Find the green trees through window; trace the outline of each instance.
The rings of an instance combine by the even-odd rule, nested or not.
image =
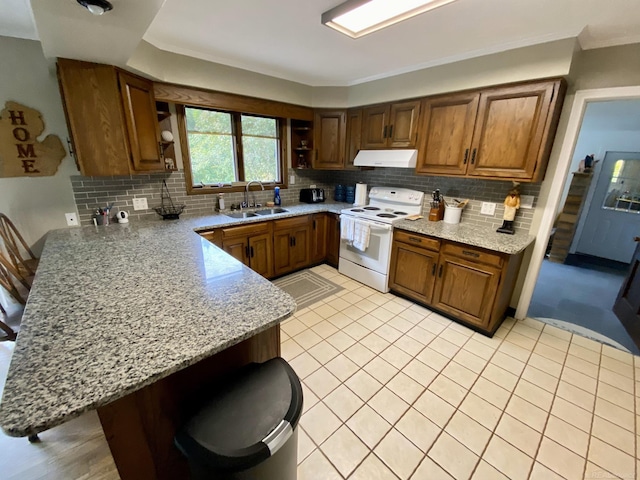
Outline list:
[[[278,119],[186,107],[185,110],[186,126],[193,185],[208,185],[229,184],[235,181],[243,181],[258,180],[264,183],[281,181],[279,123]]]

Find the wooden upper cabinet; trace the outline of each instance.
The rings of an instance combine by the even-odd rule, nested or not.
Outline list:
[[[423,101],[421,115],[421,132],[416,169],[416,173],[423,174],[439,174],[462,175],[466,173],[470,155],[475,121],[480,97],[479,93],[467,93],[428,98]]]
[[[164,171],[164,166],[159,147],[160,137],[152,82],[136,77],[111,66],[66,59],[58,59],[58,74],[64,108],[78,166],[83,175],[94,176],[127,175],[141,171]]]
[[[420,109],[420,100],[366,107],[362,111],[362,129],[361,148],[366,149],[399,148],[415,148],[417,140],[418,124]]]
[[[131,149],[131,154],[134,171],[158,171],[164,169],[164,162],[160,148],[161,139],[152,82],[119,70],[118,74],[125,120]]]
[[[312,161],[312,165],[314,169],[343,169],[345,161],[346,137],[346,110],[316,110],[314,121],[314,144],[316,151]]]
[[[353,164],[355,158],[361,147],[362,123],[362,109],[350,109],[347,112],[346,126],[347,124],[346,148],[345,169],[357,169],[360,167],[355,167]]]

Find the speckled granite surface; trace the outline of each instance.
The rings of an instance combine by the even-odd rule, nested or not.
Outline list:
[[[490,226],[485,227],[463,222],[455,225],[444,223],[443,221],[431,222],[424,218],[416,221],[404,220],[394,224],[394,228],[400,229],[423,234],[447,240],[458,242],[507,254],[516,254],[523,250],[535,240],[534,236],[527,233],[518,231],[513,235],[498,233]]]
[[[193,229],[224,220],[221,215],[201,218],[57,230],[49,233],[23,319],[20,334],[11,363],[0,409],[0,425],[8,435],[23,436],[45,430],[90,410],[109,403],[224,349],[278,323],[292,315],[296,307],[293,298],[195,233]]]

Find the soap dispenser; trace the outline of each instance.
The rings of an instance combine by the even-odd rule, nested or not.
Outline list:
[[[280,206],[281,204],[280,191],[280,187],[275,187],[274,196],[274,205],[276,206]]]

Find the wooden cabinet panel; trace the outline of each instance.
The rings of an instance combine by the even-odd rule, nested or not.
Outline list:
[[[164,162],[160,148],[160,134],[155,100],[153,90],[153,82],[120,71],[118,75],[120,83],[121,94],[125,120],[131,149],[131,153],[134,169],[138,171],[157,171],[164,170]]]
[[[293,245],[291,259],[291,270],[296,270],[308,266],[310,262],[310,236],[309,227],[300,227],[294,231],[291,236],[293,241]]]
[[[458,257],[442,254],[438,267],[438,278],[433,300],[433,306],[438,309],[451,314],[463,320],[484,328],[488,327],[494,301],[496,297],[501,272],[499,268],[467,261]]]
[[[291,256],[291,248],[292,246],[290,232],[288,231],[275,231],[273,236],[274,254],[274,275],[278,276],[288,272],[292,263]]]
[[[427,249],[395,241],[392,248],[391,271],[390,269],[389,282],[390,288],[400,293],[407,295],[416,300],[427,303],[431,302],[436,276],[436,272],[438,257],[438,253]]]
[[[438,174],[465,175],[469,160],[473,131],[479,100],[479,94],[475,93],[450,95],[423,100],[421,116],[421,133],[422,131],[416,168],[416,173],[423,174]]]
[[[327,216],[327,249],[326,260],[329,265],[337,268],[339,260],[340,236],[340,224],[339,215],[329,213]]]
[[[322,262],[325,258],[327,253],[327,214],[323,213],[318,214],[311,215],[311,242],[310,263],[314,264]]]
[[[228,253],[239,261],[249,266],[249,261],[247,253],[248,241],[247,237],[234,237],[236,238],[226,239],[222,241],[222,247],[224,251]]]
[[[387,146],[393,148],[415,148],[417,143],[418,121],[420,113],[420,100],[400,103],[394,103],[390,105],[390,117],[387,135]]]
[[[346,123],[347,127],[346,146],[345,169],[357,169],[360,167],[355,167],[353,164],[355,158],[361,147],[362,125],[362,109],[352,109],[347,111],[347,118]]]
[[[263,234],[250,237],[248,240],[249,254],[249,265],[252,269],[266,278],[269,278],[273,276],[273,259],[272,236],[269,234]]]
[[[364,108],[362,111],[362,125],[361,148],[368,149],[385,148],[387,145],[387,136],[389,109],[387,104]]]
[[[275,221],[275,227],[273,236],[274,248],[274,274],[277,276],[308,266],[311,260],[311,249],[310,216],[305,216],[288,219]],[[279,221],[281,225],[291,224],[296,225],[288,228],[278,228]]]
[[[340,169],[344,168],[344,160],[346,144],[346,111],[329,111],[319,110],[315,112],[314,129],[314,143],[316,151],[312,164],[314,169]]]
[[[228,253],[251,268],[258,273],[268,278],[273,277],[273,241],[271,233],[271,222],[260,222],[262,223],[223,228],[221,233],[222,239],[222,248]]]

